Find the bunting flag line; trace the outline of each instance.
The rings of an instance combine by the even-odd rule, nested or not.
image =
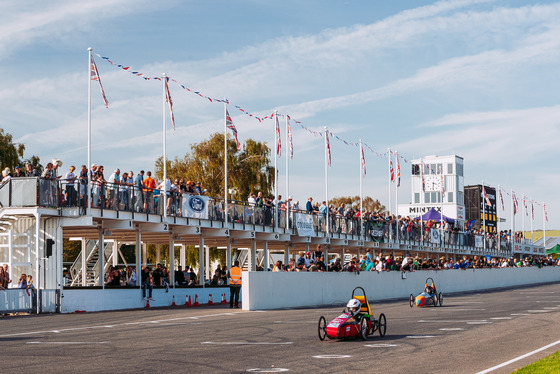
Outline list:
[[[235,139],[237,147],[237,151],[241,150],[240,149],[240,144],[238,140],[236,127],[235,127],[227,109],[226,107],[226,127],[231,130]]]
[[[400,170],[399,157],[398,152],[396,152],[396,156],[397,172],[397,187],[400,187]]]
[[[500,188],[499,190],[499,196],[501,201],[502,209],[503,210],[505,210],[504,205],[504,203],[502,193]]]
[[[518,210],[518,202],[514,192],[512,190],[513,207],[514,215],[516,215]]]
[[[166,78],[164,82],[165,85],[166,101],[168,103],[171,121],[172,126],[175,131],[175,124],[173,110],[173,105],[169,90],[168,83],[167,83],[169,78]]]
[[[421,171],[422,187],[422,191],[425,192],[425,185],[424,170],[425,168],[423,160],[422,159],[421,166]]]
[[[276,130],[277,144],[276,149],[277,147],[276,153],[278,157],[281,157],[281,138],[279,124],[278,120],[278,116],[275,117],[276,121]]]
[[[546,204],[544,204],[543,207],[546,221],[548,222],[548,217],[546,208]]]
[[[100,78],[97,67],[93,58],[93,56],[90,56],[90,79],[93,80],[97,80],[99,84],[103,100],[105,104],[106,108],[108,108],[108,101],[104,92],[104,91]]]
[[[289,115],[288,117],[287,127],[288,133],[288,140],[289,144],[288,144],[290,155],[290,159],[293,159],[293,145],[291,129],[289,122],[290,120]]]
[[[325,135],[326,137],[326,146],[327,150],[328,166],[331,167],[331,153],[329,140],[328,131],[327,131]]]
[[[484,185],[483,188],[483,196],[485,201],[488,206],[492,207],[491,201],[490,201],[485,189]]]
[[[366,174],[366,169],[364,153],[363,148],[363,146],[360,142],[361,163],[362,169],[362,175],[365,176]]]

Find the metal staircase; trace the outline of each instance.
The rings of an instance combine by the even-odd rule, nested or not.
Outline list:
[[[88,240],[86,243],[86,255],[85,264],[86,271],[83,275],[82,266],[82,251],[78,256],[70,268],[69,272],[71,279],[70,286],[80,286],[85,284],[87,286],[94,286],[98,284],[99,276],[99,252],[98,250],[99,240]],[[111,264],[113,253],[113,246],[116,244],[111,240],[106,240],[104,243],[104,273]],[[83,277],[85,277],[85,282],[83,282]]]

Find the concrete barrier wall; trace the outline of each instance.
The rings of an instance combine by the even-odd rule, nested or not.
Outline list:
[[[61,313],[71,313],[78,310],[88,312],[127,309],[144,308],[146,302],[142,298],[142,292],[139,288],[133,289],[128,288],[94,289],[64,289],[61,305]],[[214,287],[212,288],[184,288],[170,289],[166,294],[165,289],[153,289],[152,296],[154,300],[150,300],[150,307],[160,307],[172,305],[174,295],[176,305],[184,305],[189,294],[193,304],[195,301],[195,295],[198,295],[198,300],[200,304],[207,304],[211,293],[214,304],[219,304],[221,300],[221,295],[224,294],[229,304],[229,287]]]
[[[402,272],[381,272],[342,273],[292,272],[243,272],[242,292],[244,301],[242,305],[244,310],[254,310],[325,305],[346,303],[350,299],[353,288],[359,286],[364,288],[369,300],[385,300],[399,298],[407,298],[411,294],[416,295],[423,290],[425,279],[432,276],[440,293],[446,294],[458,292],[483,290],[552,282],[560,282],[560,267],[540,268],[471,269],[467,270],[419,271],[405,274],[405,280]]]

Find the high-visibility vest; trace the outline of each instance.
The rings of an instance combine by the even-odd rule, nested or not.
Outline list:
[[[240,267],[234,266],[235,267],[230,268],[229,273],[230,275],[229,280],[229,284],[232,285],[241,285],[242,281],[241,279],[241,275],[242,271]]]

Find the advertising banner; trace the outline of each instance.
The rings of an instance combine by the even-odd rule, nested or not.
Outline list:
[[[430,231],[430,242],[433,244],[439,244],[440,242],[440,231],[441,230],[432,228]]]
[[[208,205],[209,197],[204,196],[183,194],[182,213],[184,217],[206,219],[208,219],[209,215]]]
[[[293,215],[295,215],[296,225],[297,231],[299,236],[308,236],[312,237],[316,236],[313,225],[313,215],[309,214],[297,213]]]

